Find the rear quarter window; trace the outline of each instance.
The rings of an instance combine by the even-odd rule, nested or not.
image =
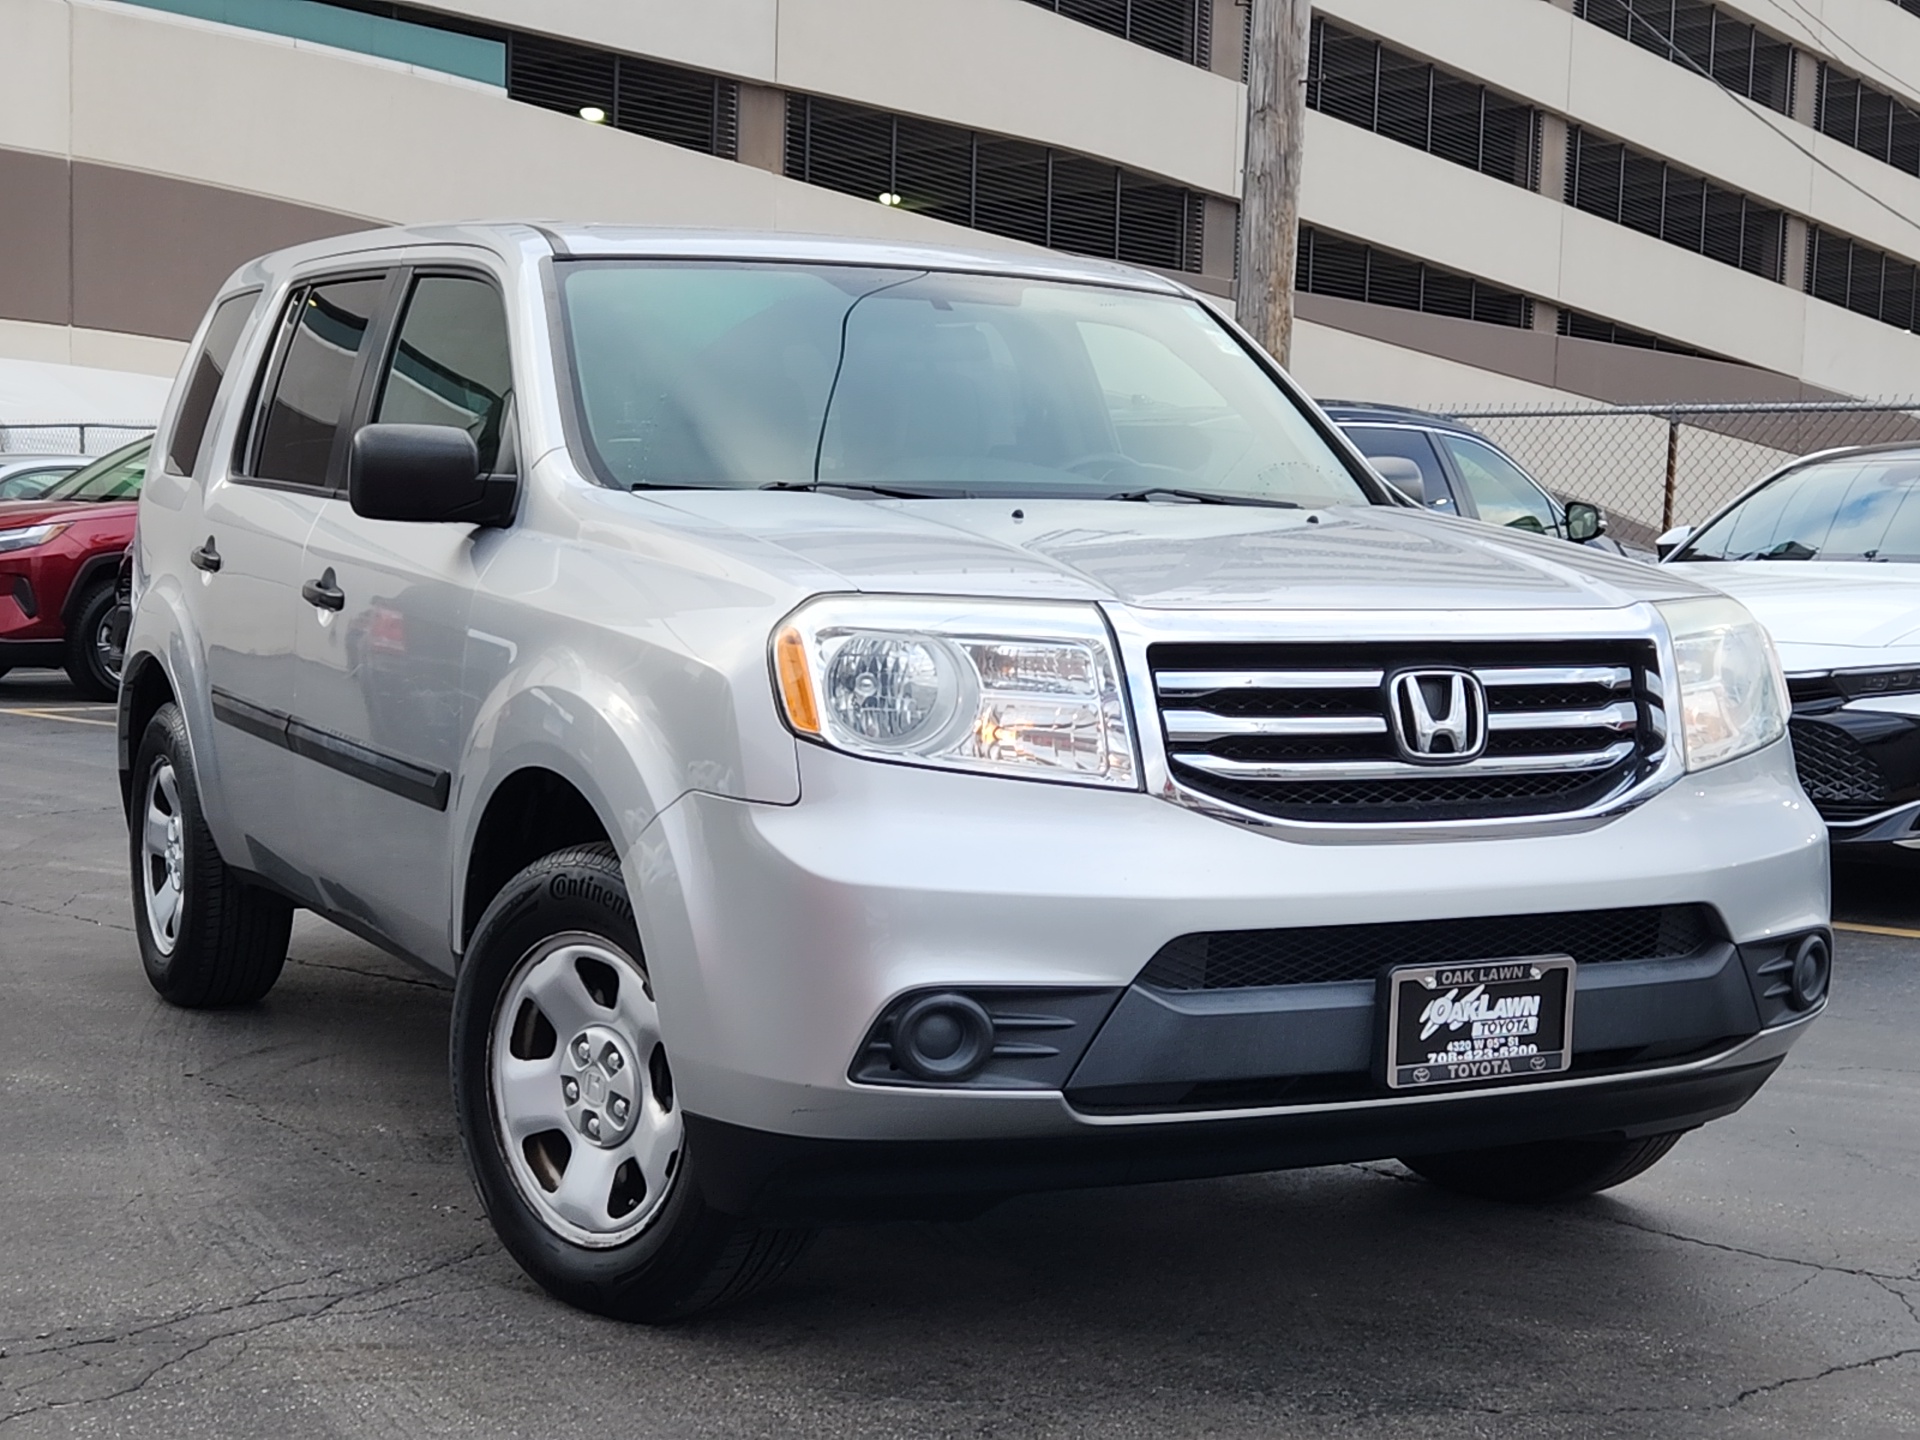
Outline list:
[[[260,292],[250,291],[221,300],[215,309],[202,345],[190,363],[186,388],[177,412],[167,454],[167,469],[188,476],[196,472],[212,411],[241,336]]]

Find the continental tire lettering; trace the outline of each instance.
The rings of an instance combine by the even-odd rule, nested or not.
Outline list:
[[[552,898],[560,900],[580,900],[595,904],[625,919],[632,916],[632,905],[627,896],[599,879],[589,876],[557,874],[548,882],[548,893]]]

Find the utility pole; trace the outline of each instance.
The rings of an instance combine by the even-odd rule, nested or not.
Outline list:
[[[1241,224],[1238,319],[1282,366],[1290,363],[1311,9],[1310,0],[1251,0],[1248,60],[1248,124]]]

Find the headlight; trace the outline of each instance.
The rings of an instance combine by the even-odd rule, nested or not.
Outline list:
[[[1699,770],[1744,755],[1782,736],[1789,706],[1784,678],[1768,635],[1742,606],[1728,598],[1718,597],[1660,603],[1672,637],[1682,715],[1680,728],[1688,770]]]
[[[47,543],[68,528],[71,522],[48,522],[31,526],[0,530],[0,554],[29,549]]]
[[[797,733],[852,754],[940,768],[1122,788],[1138,787],[1134,747],[1118,665],[1104,622],[1091,606],[983,601],[829,597],[803,605],[776,630],[772,643],[774,679],[786,721]]]
[[[1920,668],[1910,667],[1833,671],[1830,678],[1836,689],[1849,699],[1920,692]]]

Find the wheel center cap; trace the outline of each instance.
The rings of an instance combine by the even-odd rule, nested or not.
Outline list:
[[[568,1042],[563,1059],[561,1084],[567,1117],[577,1133],[591,1143],[607,1149],[622,1142],[633,1130],[639,1109],[638,1068],[629,1046],[616,1031],[602,1025],[587,1026]]]

